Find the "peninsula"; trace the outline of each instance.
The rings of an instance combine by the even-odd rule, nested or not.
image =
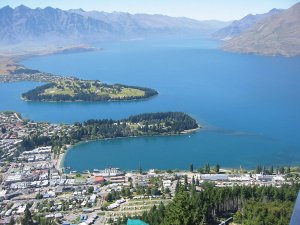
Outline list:
[[[132,116],[126,119],[117,120],[107,119],[96,120],[96,119],[89,120],[82,123],[78,122],[72,124],[54,124],[43,122],[34,122],[23,119],[20,114],[13,112],[0,112],[0,137],[9,151],[0,150],[1,160],[11,160],[19,155],[24,151],[28,151],[38,147],[47,146],[52,146],[53,154],[60,155],[66,147],[84,141],[112,138],[163,135],[176,135],[190,133],[200,128],[200,126],[195,119],[184,113],[180,112],[172,112],[150,113],[143,114]]]
[[[118,84],[108,85],[96,80],[95,81],[87,80],[82,80],[72,78],[42,85],[21,95],[24,100],[37,101],[51,101],[55,102],[60,101],[111,101],[131,100],[144,99],[158,94],[158,92],[154,90],[149,88],[130,86]]]
[[[52,145],[55,154],[59,155],[64,146],[73,145],[82,141],[88,141],[102,139],[128,137],[164,135],[174,135],[185,134],[197,130],[200,126],[195,119],[184,113],[180,112],[162,112],[160,113],[148,113],[131,116],[129,118],[120,120],[104,119],[100,120],[92,119],[81,123],[77,122],[72,125],[62,125],[57,128],[55,134],[50,135],[36,134],[30,135],[24,138],[22,144],[22,150],[30,150],[37,147]]]

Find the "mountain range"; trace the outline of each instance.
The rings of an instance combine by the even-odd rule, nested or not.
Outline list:
[[[240,20],[229,22],[224,22],[215,20],[199,21],[182,17],[172,17],[163,15],[133,14],[118,12],[111,13],[95,11],[85,11],[81,9],[63,10],[51,7],[31,9],[23,5],[13,8],[7,6],[0,9],[0,44],[3,51],[12,49],[9,45],[14,45],[23,48],[27,46],[32,50],[36,46],[46,48],[50,46],[66,46],[82,44],[91,44],[102,41],[123,40],[159,38],[175,38],[180,37],[187,38],[212,38],[224,41],[222,48],[228,51],[269,55],[275,55],[294,56],[300,54],[300,3],[297,4],[286,10],[274,9],[264,14],[248,15]]]
[[[259,54],[266,55],[274,55],[293,56],[300,55],[300,3],[295,4],[295,5],[288,9],[268,17],[255,24],[245,31],[239,35],[224,43],[223,48],[225,50],[236,52],[247,53]]]
[[[135,14],[116,12],[110,13],[94,11],[87,12],[81,9],[73,10],[63,10],[50,7],[32,9],[22,5],[15,8],[7,6],[0,9],[0,43],[5,44],[34,43],[79,43],[96,42],[106,40],[143,39],[153,37],[184,36],[189,37],[194,36],[201,37],[208,36],[212,33],[228,24],[227,22],[215,21],[201,21],[185,18],[178,18],[161,15]]]
[[[229,40],[239,35],[257,23],[271,16],[279,13],[283,11],[282,9],[273,9],[267,13],[261,14],[255,14],[257,15],[250,14],[239,20],[236,20],[232,22],[232,23],[225,27],[212,34],[212,38],[216,39],[225,40]]]

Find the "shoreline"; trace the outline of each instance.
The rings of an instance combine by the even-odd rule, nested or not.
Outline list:
[[[103,102],[101,103],[118,102],[132,102],[143,101],[151,99],[159,95],[159,92],[157,90],[157,94],[147,97],[138,98],[128,99],[116,99],[102,100],[96,101],[84,100],[64,101],[60,101],[36,100],[32,100],[25,98],[21,96],[20,98],[22,101],[29,102],[35,102],[52,103],[81,103],[86,102],[90,103],[94,102],[96,103]]]
[[[73,145],[67,145],[67,148],[63,154],[60,154],[59,159],[59,163],[57,161],[58,167],[56,168],[60,170],[61,171],[62,171],[64,167],[64,163],[67,152],[73,148],[79,145],[86,143],[100,141],[116,140],[121,139],[147,137],[153,137],[176,136],[183,136],[185,135],[194,133],[198,131],[203,128],[198,122],[198,128],[191,129],[187,130],[185,130],[177,134],[171,134],[151,135],[137,136],[119,137],[111,138],[107,138],[91,140],[79,141],[81,142],[76,143]]]
[[[56,168],[62,173],[64,173],[63,168],[64,170],[64,163],[67,152],[74,146],[72,145],[67,145],[66,148],[65,152],[60,154],[58,157],[56,164]]]
[[[102,51],[103,49],[101,48],[93,47],[89,45],[69,45],[71,46],[59,47],[55,47],[49,46],[53,48],[49,50],[49,49],[46,48],[42,49],[35,49],[31,51],[27,52],[22,52],[25,50],[18,50],[21,52],[11,53],[2,53],[2,55],[0,51],[0,76],[3,75],[11,75],[11,71],[12,72],[19,69],[29,69],[20,62],[30,58],[42,56],[52,55],[57,54],[61,54],[76,53],[94,51]]]

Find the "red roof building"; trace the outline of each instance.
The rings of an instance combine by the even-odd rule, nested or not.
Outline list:
[[[104,182],[105,180],[103,176],[95,176],[94,181],[95,184],[99,184]]]

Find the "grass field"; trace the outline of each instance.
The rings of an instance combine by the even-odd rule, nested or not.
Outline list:
[[[137,97],[141,97],[145,96],[145,91],[134,88],[118,85],[105,85],[99,82],[95,81],[85,81],[77,80],[75,81],[65,81],[56,83],[53,87],[44,90],[44,92],[40,95],[68,95],[73,97],[77,94],[82,93],[89,94],[93,94],[97,96],[108,96],[112,98],[118,98]]]
[[[115,84],[111,85],[105,84],[99,81],[91,80],[67,79],[62,79],[64,80],[53,83],[50,83],[37,87],[34,89],[22,94],[22,98],[26,100],[37,101],[54,101],[52,102],[61,101],[106,101],[113,100],[117,101],[128,100],[132,100],[145,99],[158,94],[158,92],[152,89],[148,88]]]

